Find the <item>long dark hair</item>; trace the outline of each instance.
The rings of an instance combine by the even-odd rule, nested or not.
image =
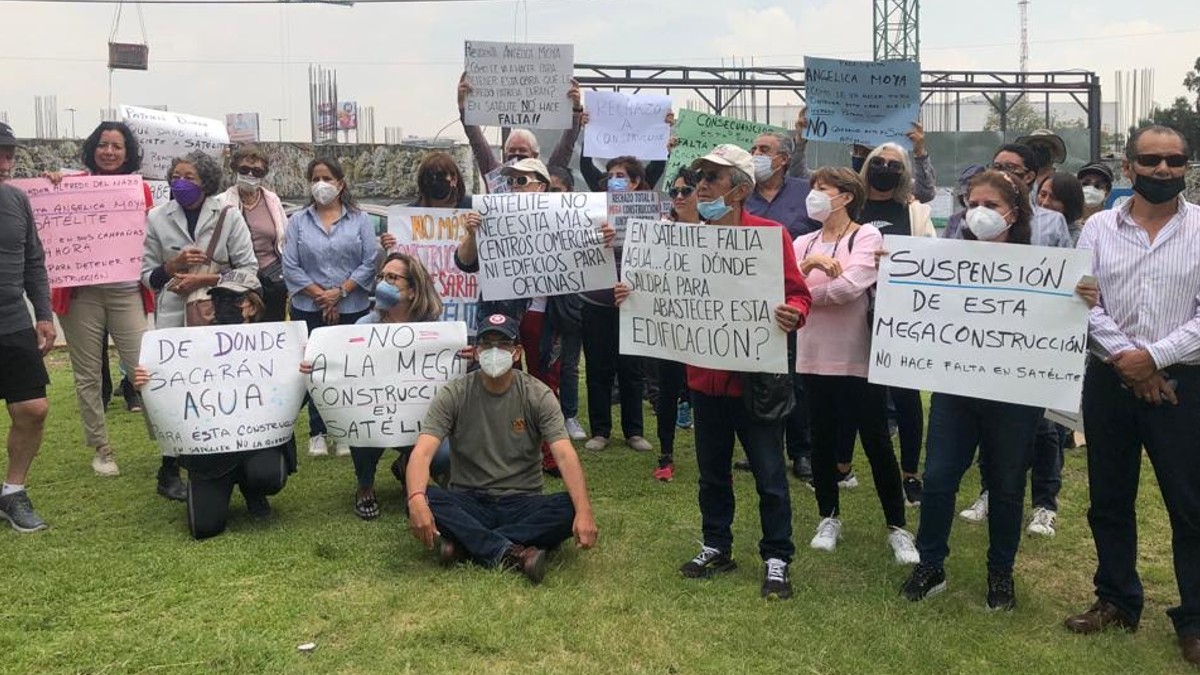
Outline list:
[[[130,128],[122,122],[106,121],[99,124],[83,143],[81,150],[81,160],[91,173],[96,174],[100,172],[95,157],[102,134],[107,131],[117,131],[123,135],[125,146],[126,158],[118,173],[123,174],[131,174],[140,171],[142,160],[142,152],[137,138]]]
[[[968,202],[971,191],[980,186],[989,186],[997,190],[1008,204],[1009,208],[1016,211],[1016,219],[1008,233],[1007,243],[1027,244],[1031,243],[1031,224],[1033,208],[1029,198],[1028,189],[1024,182],[1017,179],[1009,173],[997,170],[986,170],[971,180],[966,193]],[[964,227],[962,235],[965,240],[978,240],[968,227]]]
[[[699,177],[698,172],[692,170],[686,167],[681,167],[678,171],[677,175],[672,179],[668,187],[674,187],[675,182],[682,179],[687,186],[694,188],[699,184]],[[679,216],[673,205],[670,212],[670,217],[672,221],[678,221]]]
[[[457,182],[453,192],[456,205],[464,199],[466,194],[466,185],[459,166],[452,156],[442,151],[432,151],[425,155],[420,164],[417,171],[417,180],[419,200],[422,206],[427,206],[431,198],[424,193],[423,178],[439,173],[454,177]]]
[[[1082,217],[1084,209],[1084,201],[1081,183],[1075,175],[1067,172],[1057,172],[1048,178],[1050,189],[1055,198],[1063,204],[1063,214],[1068,224],[1074,224]]]
[[[359,210],[357,204],[351,194],[348,184],[345,179],[345,172],[339,161],[332,157],[321,157],[311,160],[306,170],[306,179],[311,185],[313,173],[316,167],[323,165],[328,169],[335,179],[341,182],[343,186],[340,196],[341,203],[348,211],[355,212]],[[315,205],[315,200],[310,196],[308,207]]]

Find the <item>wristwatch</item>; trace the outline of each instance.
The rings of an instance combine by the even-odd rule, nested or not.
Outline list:
[[[348,297],[348,293],[345,289],[344,286],[340,286],[339,289],[340,296],[343,300],[344,299]]]

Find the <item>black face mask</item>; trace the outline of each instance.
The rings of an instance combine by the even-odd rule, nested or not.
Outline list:
[[[1185,177],[1181,176],[1177,178],[1161,179],[1145,175],[1137,174],[1133,184],[1133,190],[1151,204],[1161,204],[1177,198],[1186,186]]]
[[[209,293],[214,307],[215,323],[219,325],[233,325],[245,323],[241,306],[243,295],[226,292]]]
[[[445,199],[451,195],[453,188],[448,179],[448,174],[441,172],[424,173],[418,177],[418,185],[420,192],[431,200],[440,201]]]
[[[872,167],[868,169],[867,176],[868,182],[871,187],[879,191],[884,192],[893,190],[898,186],[901,176],[899,173],[891,171],[886,168],[881,168]]]

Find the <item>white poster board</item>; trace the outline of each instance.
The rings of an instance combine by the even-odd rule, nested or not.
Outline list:
[[[788,373],[786,334],[775,322],[774,309],[784,302],[782,239],[773,227],[694,225],[635,219],[628,223],[620,278],[633,289],[630,295],[620,306],[620,354],[663,358],[700,367],[746,372]]]
[[[472,92],[465,99],[464,123],[470,125],[519,127],[545,129],[570,129],[573,123],[573,105],[567,94],[571,84],[574,66],[573,45],[466,41],[464,70]]]
[[[223,154],[230,142],[227,130],[223,121],[179,113],[121,105],[120,110],[122,120],[128,125],[138,139],[143,152],[142,175],[149,179],[167,179],[171,160],[197,150],[209,155],[221,163]]]
[[[442,322],[464,321],[470,333],[474,333],[478,292],[477,274],[462,272],[454,262],[454,255],[466,230],[467,210],[393,206],[388,209],[388,231],[395,236],[397,243],[393,250],[415,256],[425,265],[443,302]]]
[[[165,455],[199,455],[255,450],[282,445],[292,438],[294,422],[306,392],[299,368],[308,331],[304,322],[272,323],[161,329],[147,332],[142,341],[139,363],[150,371],[150,382],[141,391],[153,434]]]
[[[672,109],[672,100],[669,96],[645,94],[626,94],[622,92],[589,91],[586,98],[586,108],[588,115],[588,123],[584,130],[584,149],[590,158],[613,158],[623,156],[634,156],[644,161],[665,160],[668,156],[667,142],[671,131],[665,119]]]
[[[401,447],[414,445],[430,403],[442,386],[465,373],[470,361],[458,357],[458,351],[467,345],[466,325],[461,322],[432,322],[426,323],[350,325],[326,327],[314,331],[308,342],[304,358],[314,369],[306,379],[309,393],[320,411],[330,437],[353,446],[370,447]]]
[[[473,196],[473,207],[484,218],[477,237],[482,298],[489,301],[542,296],[550,296],[613,288],[616,283],[615,255],[612,248],[604,245],[600,229],[607,218],[607,196],[603,193],[545,193],[513,192],[504,194]]]
[[[1070,411],[1079,405],[1087,348],[1087,306],[1073,291],[1079,279],[1091,271],[1092,255],[1089,251],[942,239],[884,236],[884,248],[890,252],[881,262],[875,309],[869,380],[876,383]]]

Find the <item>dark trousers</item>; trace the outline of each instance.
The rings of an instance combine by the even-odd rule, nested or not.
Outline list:
[[[920,456],[924,431],[924,410],[920,390],[890,387],[887,391],[895,407],[900,449],[900,465],[903,472],[909,474],[917,474],[919,469]]]
[[[610,438],[612,430],[612,383],[615,376],[619,387],[622,431],[626,438],[643,435],[643,414],[642,410],[643,380],[642,357],[619,355],[619,316],[617,308],[599,306],[585,302],[582,306],[583,348],[587,360],[586,379],[590,429],[592,436]]]
[[[322,435],[326,432],[326,426],[316,406],[306,393],[305,400],[307,407],[310,431],[309,432],[310,438]],[[293,306],[291,310],[291,319],[305,322],[310,334],[318,328],[328,325],[320,312],[308,312],[297,309]],[[368,310],[349,314],[339,314],[338,325],[348,325],[356,323],[358,319],[366,315]]]
[[[732,528],[735,506],[732,473],[732,458],[735,435],[741,440],[754,477],[759,499],[759,513],[762,531],[759,548],[762,559],[777,558],[790,562],[794,553],[789,486],[782,447],[783,437],[783,422],[764,422],[751,419],[739,397],[712,396],[692,391],[692,402],[695,418],[695,444],[699,475],[698,500],[701,514],[704,545],[731,553],[733,540]]]
[[[570,497],[566,493],[501,496],[493,496],[429,486],[425,492],[439,532],[464,546],[476,562],[489,566],[498,565],[507,549],[514,544],[545,549],[555,548],[572,535],[575,512]]]
[[[1057,512],[1058,508],[1057,498],[1062,486],[1063,440],[1058,425],[1044,418],[1039,421],[1031,454],[1030,485],[1031,503],[1034,508],[1044,508]],[[980,475],[981,489],[987,492],[989,477],[988,457],[981,452],[978,461]]]
[[[288,301],[287,289],[286,284],[282,282],[276,283],[267,283],[263,285],[262,299],[264,304],[264,314],[260,321],[267,322],[277,322],[285,320]]]
[[[198,478],[194,475],[189,477],[187,503],[188,524],[192,535],[197,540],[212,537],[222,533],[226,529],[233,487],[237,484],[247,501],[276,494],[282,490],[287,480],[288,472],[284,454],[279,448],[268,448],[249,453],[234,470],[220,477],[210,479]]]
[[[803,376],[793,373],[793,391],[795,398],[795,406],[785,422],[785,445],[788,458],[794,463],[804,456],[811,457],[812,444],[810,416],[803,384]],[[788,333],[788,353],[789,363],[796,363],[796,332]]]
[[[1087,438],[1088,468],[1091,501],[1088,517],[1096,547],[1099,564],[1094,579],[1097,596],[1113,604],[1132,617],[1140,618],[1145,594],[1136,569],[1137,547],[1136,501],[1144,445],[1153,467],[1171,523],[1174,568],[1182,604],[1167,611],[1179,636],[1200,634],[1200,366],[1176,366],[1168,369],[1169,377],[1177,381],[1178,406],[1167,403],[1157,406],[1145,403],[1126,390],[1113,367],[1094,361],[1087,368],[1083,392],[1083,416]]]
[[[373,488],[378,464],[385,452],[385,448],[351,446],[351,453],[358,486],[362,489]],[[436,482],[442,483],[448,475],[450,464],[450,451],[448,438],[442,442],[434,456],[430,468],[430,473]],[[397,448],[406,466],[408,457],[412,450],[412,446]]]
[[[686,366],[679,362],[664,360],[655,360],[657,367],[658,396],[655,404],[657,421],[657,435],[660,445],[660,453],[664,456],[672,456],[676,432],[676,419],[678,403],[682,396],[686,397]]]
[[[582,334],[578,332],[561,334],[560,375],[560,398],[561,408],[564,418],[574,418],[578,416],[579,408],[579,365],[582,346]]]
[[[1045,409],[934,392],[931,398],[920,521],[916,542],[923,563],[941,567],[950,550],[948,542],[954,515],[956,497],[963,476],[973,461],[977,447],[989,458],[989,545],[987,563],[989,570],[1010,574],[1020,542],[1025,481],[1038,422]]]
[[[900,473],[888,430],[886,412],[886,388],[870,383],[863,377],[805,375],[804,381],[812,424],[813,449],[812,454],[813,482],[820,517],[836,517],[840,514],[837,462],[847,446],[853,447],[856,435],[860,438],[872,470],[873,478],[887,526],[904,527],[906,523],[904,498]]]

